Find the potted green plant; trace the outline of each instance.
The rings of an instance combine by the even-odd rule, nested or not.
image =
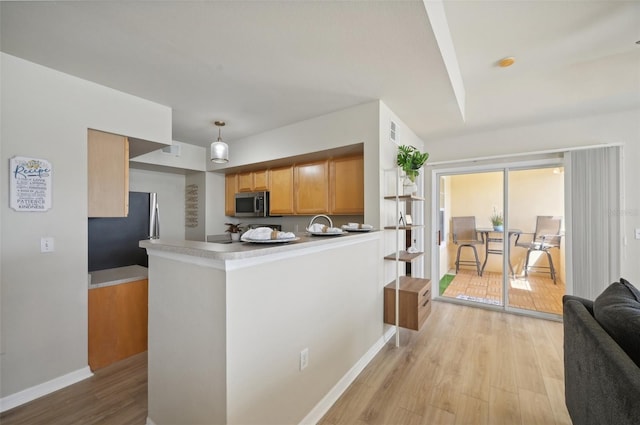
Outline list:
[[[231,239],[233,241],[237,241],[240,239],[240,235],[243,229],[242,228],[241,223],[226,223],[224,224],[228,226],[225,231],[229,233],[230,233]]]
[[[402,168],[408,181],[405,180],[404,187],[404,194],[412,194],[417,191],[417,187],[415,183],[415,179],[419,174],[419,170],[427,160],[430,154],[421,152],[413,146],[407,145],[403,145],[398,148],[397,158],[396,162],[398,166]]]
[[[504,222],[502,214],[497,212],[495,208],[493,213],[490,217],[490,220],[492,224],[495,231],[503,231],[504,229],[503,224]]]

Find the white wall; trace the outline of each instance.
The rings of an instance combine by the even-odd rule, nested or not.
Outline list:
[[[156,192],[158,196],[158,201],[160,220],[160,237],[164,239],[177,239],[181,240],[185,238],[185,175],[172,173],[134,169],[130,169],[130,175],[129,190],[139,192]]]
[[[225,177],[222,173],[207,172],[206,175],[206,230],[205,235],[222,234],[226,229],[225,222],[234,221],[225,216]]]
[[[427,141],[427,150],[431,153],[430,161],[443,161],[539,151],[607,143],[619,143],[623,145],[623,176],[624,194],[622,215],[623,233],[627,244],[623,247],[622,270],[623,276],[632,282],[640,284],[640,240],[634,239],[634,229],[640,227],[640,193],[637,188],[640,177],[640,168],[638,164],[640,157],[640,109],[635,109],[614,113],[589,116],[580,118],[550,121],[539,124],[507,128],[492,131],[478,132],[468,135]],[[603,282],[604,289],[610,282]]]
[[[158,256],[151,253],[149,257],[149,280],[152,284],[149,289],[148,362],[148,418],[155,424],[226,424],[226,412],[227,312],[225,272],[214,268],[191,264]],[[251,296],[256,303],[260,297]]]
[[[227,272],[227,382],[228,424],[298,424],[333,387],[383,336],[382,309],[382,292],[378,286],[379,242],[378,238],[316,252],[305,253],[293,258],[285,258]],[[300,351],[309,348],[309,366],[303,371],[299,370]]]
[[[2,216],[1,233],[2,353],[0,357],[0,396],[4,397],[87,367],[87,127],[166,144],[171,142],[171,110],[163,106],[37,65],[3,53],[0,57],[1,67],[2,164],[8,164],[9,158],[18,155],[47,159],[53,166],[52,209],[44,213],[12,211],[8,206],[8,175],[6,167],[0,175],[1,212]],[[54,237],[55,252],[44,254],[39,253],[41,236]]]

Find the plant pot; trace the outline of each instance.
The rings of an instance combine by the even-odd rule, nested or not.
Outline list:
[[[231,240],[234,241],[239,241],[240,239],[240,233],[230,233],[231,237]]]
[[[503,232],[504,230],[504,226],[502,225],[494,225],[493,227],[494,231],[496,231]]]
[[[411,181],[410,179],[406,178],[403,183],[403,194],[406,195],[414,195],[416,194],[418,189],[416,183]]]

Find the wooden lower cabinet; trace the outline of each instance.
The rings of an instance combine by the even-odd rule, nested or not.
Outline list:
[[[90,369],[93,371],[133,355],[147,350],[148,308],[148,279],[102,287],[89,289],[88,302],[88,315],[89,319],[88,334],[88,357]]]
[[[416,330],[420,329],[431,311],[431,283],[429,279],[401,276],[400,278],[399,301],[399,326],[405,328]],[[395,280],[384,287],[384,323],[395,325]]]

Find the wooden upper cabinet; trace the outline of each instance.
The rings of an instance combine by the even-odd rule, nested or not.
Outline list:
[[[363,155],[350,157],[335,158],[330,161],[330,214],[364,214],[364,164]]]
[[[237,188],[239,192],[251,192],[253,189],[253,172],[246,172],[237,174],[238,184]]]
[[[269,190],[270,185],[269,184],[269,175],[268,170],[263,170],[253,172],[253,190],[258,191],[265,191]]]
[[[235,195],[238,190],[238,174],[226,174],[225,177],[225,216],[235,216]]]
[[[329,169],[328,160],[296,165],[294,173],[295,191],[295,212],[298,214],[320,214],[329,212]]]
[[[294,170],[293,166],[286,166],[269,170],[270,194],[270,215],[289,215],[294,214]]]
[[[270,191],[270,215],[311,215],[316,214],[359,215],[364,213],[364,163],[362,155],[356,155],[298,164],[262,170],[225,175],[225,214],[232,217],[235,213],[235,194],[239,192]]]
[[[129,145],[127,137],[89,129],[87,146],[88,166],[88,217],[126,217],[128,213],[129,171]]]
[[[238,192],[242,192],[263,191],[269,189],[268,173],[266,169],[264,170],[248,172],[238,173]]]

